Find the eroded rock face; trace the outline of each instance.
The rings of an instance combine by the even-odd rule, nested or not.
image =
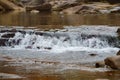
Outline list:
[[[109,57],[104,60],[106,65],[111,67],[113,69],[120,69],[120,55],[118,56]]]

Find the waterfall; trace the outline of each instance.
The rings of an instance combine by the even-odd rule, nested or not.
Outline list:
[[[102,49],[112,47],[118,47],[120,46],[118,36],[116,32],[118,28],[118,27],[100,26],[87,26],[83,25],[83,26],[76,27],[70,26],[65,26],[65,28],[64,29],[49,31],[38,31],[32,30],[32,31],[25,29],[27,30],[19,29],[10,29],[4,28],[6,29],[1,29],[0,34],[1,46],[3,46],[20,49],[38,49],[45,50],[45,49],[49,50],[59,48],[57,49],[68,48],[72,48],[76,47],[79,48],[83,47],[95,49]]]

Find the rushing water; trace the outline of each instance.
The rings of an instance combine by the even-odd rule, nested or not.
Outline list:
[[[94,68],[94,64],[98,61],[102,61],[107,57],[111,56],[116,55],[116,54],[120,47],[120,43],[117,32],[118,29],[120,24],[119,19],[119,15],[113,15],[115,14],[107,15],[65,15],[61,14],[57,15],[59,13],[55,14],[47,14],[39,13],[41,14],[25,13],[17,13],[19,14],[14,13],[12,13],[7,14],[1,14],[0,17],[0,62],[0,75],[5,76],[1,79],[5,79],[8,77],[9,79],[13,78],[17,78],[21,80],[76,80],[93,80],[99,78],[106,78],[112,80],[119,80],[120,76],[119,75],[119,71],[114,71],[108,68]],[[13,75],[13,74],[17,74],[18,75]]]

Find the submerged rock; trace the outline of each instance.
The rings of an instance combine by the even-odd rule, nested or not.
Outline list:
[[[113,69],[120,69],[120,55],[118,56],[109,57],[104,60],[106,65],[111,67]]]

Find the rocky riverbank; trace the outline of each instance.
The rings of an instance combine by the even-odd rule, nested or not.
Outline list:
[[[110,13],[120,13],[120,9],[119,0],[118,3],[117,2],[113,2],[113,3],[117,3],[118,4],[109,4],[111,3],[110,0],[108,0],[109,2],[106,1],[102,2],[96,0],[94,1],[82,0],[84,1],[76,0],[49,0],[51,1],[47,0],[48,1],[42,0],[26,0],[28,1],[23,0],[19,1],[20,2],[13,0],[3,0],[5,1],[0,1],[0,11],[4,11],[17,10],[21,10],[25,11],[26,8],[26,11],[35,12],[35,13],[38,12],[36,13],[43,11],[56,11],[61,13],[62,14],[96,14],[103,13],[101,14]]]

